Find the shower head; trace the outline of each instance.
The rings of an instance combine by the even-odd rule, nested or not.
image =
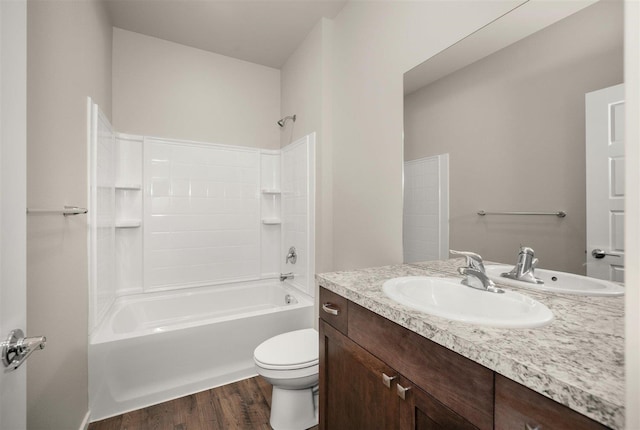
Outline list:
[[[277,121],[277,123],[280,127],[284,127],[284,124],[285,126],[287,120],[291,119],[294,123],[296,120],[296,116],[295,114],[291,116],[287,116]]]

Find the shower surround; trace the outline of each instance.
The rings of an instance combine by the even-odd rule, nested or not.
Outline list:
[[[276,151],[115,133],[96,105],[90,103],[89,144],[90,200],[89,385],[92,421],[255,375],[251,352],[260,342],[279,333],[313,326],[314,264],[314,133]],[[295,265],[284,262],[289,247],[295,247],[299,258]],[[294,278],[280,283],[281,272],[294,272]]]

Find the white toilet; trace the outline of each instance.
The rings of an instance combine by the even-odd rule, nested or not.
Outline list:
[[[302,430],[314,426],[318,423],[317,405],[317,391],[319,368],[319,335],[315,329],[304,329],[278,335],[263,342],[254,350],[254,359],[258,373],[273,385],[270,421],[271,427],[275,430]]]

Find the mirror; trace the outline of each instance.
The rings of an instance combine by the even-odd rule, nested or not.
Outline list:
[[[525,245],[533,248],[543,268],[585,274],[586,228],[585,141],[585,93],[623,83],[623,1],[577,2],[555,2],[527,2],[405,74],[404,115],[404,230],[405,262],[448,258],[448,248],[478,252],[488,261],[515,264],[519,247]],[[482,210],[489,212],[567,212],[564,218],[552,215],[477,215]],[[420,239],[434,249],[419,256]]]

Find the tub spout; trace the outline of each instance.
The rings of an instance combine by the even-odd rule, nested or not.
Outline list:
[[[283,282],[287,279],[292,279],[294,278],[294,274],[291,272],[287,273],[281,273],[280,276],[280,281]]]

